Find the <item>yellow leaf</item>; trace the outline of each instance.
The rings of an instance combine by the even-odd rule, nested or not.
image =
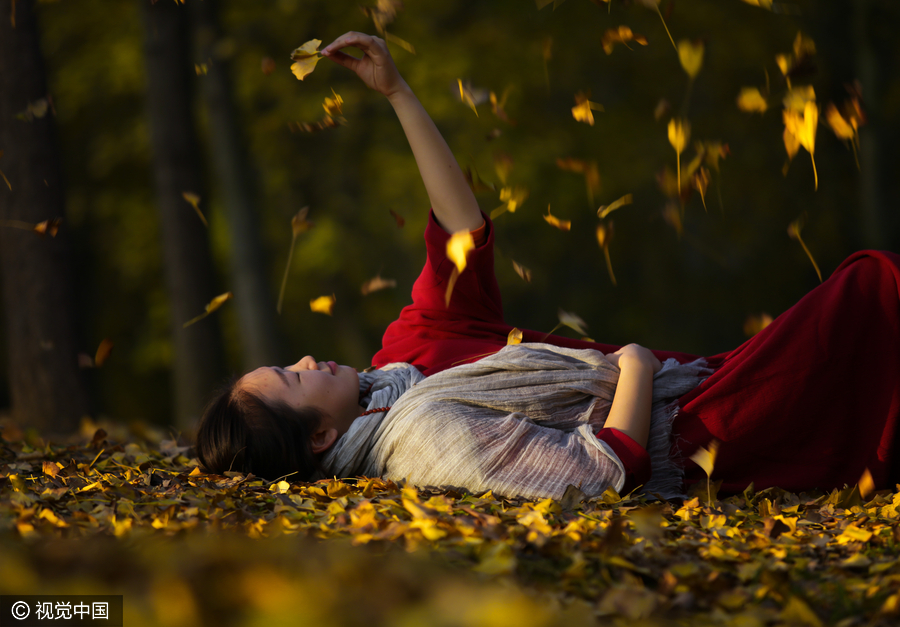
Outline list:
[[[315,66],[322,57],[318,52],[318,47],[321,43],[321,40],[313,39],[292,51],[291,58],[294,62],[291,66],[291,70],[298,79],[302,80],[315,69]]]
[[[488,98],[488,92],[483,89],[476,89],[467,81],[465,84],[461,79],[457,79],[458,87],[458,94],[460,101],[468,105],[478,117],[477,105],[485,102]]]
[[[522,343],[523,335],[522,331],[517,328],[513,328],[508,335],[507,341],[507,345],[514,345]]]
[[[469,251],[475,248],[474,239],[468,230],[463,230],[455,233],[451,236],[446,245],[446,250],[447,256],[455,265],[458,271],[461,272],[465,269],[467,262],[466,258]]]
[[[226,292],[216,297],[205,306],[205,311],[188,322],[184,323],[183,328],[190,326],[195,323],[204,318],[219,308],[233,296],[232,292]]]
[[[823,627],[823,623],[805,601],[796,596],[791,596],[781,613],[780,619],[789,624],[795,624],[804,625],[808,627]]]
[[[627,26],[622,25],[615,29],[608,29],[601,38],[601,43],[603,48],[607,55],[611,54],[616,43],[620,43],[628,47],[627,42],[632,41],[645,46],[647,45],[647,41],[644,36],[636,34]]]
[[[708,476],[711,476],[713,471],[717,454],[719,443],[717,440],[712,440],[709,445],[709,448],[699,447],[695,453],[690,456],[690,459],[703,469]]]
[[[838,138],[845,140],[852,140],[855,136],[855,129],[844,118],[833,103],[829,103],[826,112],[826,120]]]
[[[576,106],[572,108],[572,115],[576,121],[587,123],[592,126],[594,125],[594,118],[591,110],[603,111],[602,105],[589,101],[589,93],[579,92],[575,95]]]
[[[52,237],[56,236],[62,221],[62,218],[55,218],[51,220],[45,220],[37,224],[32,228],[33,232],[43,237],[48,234]]]
[[[706,210],[705,196],[711,179],[709,171],[706,167],[701,167],[690,177],[691,186],[700,193],[702,202],[705,210]]]
[[[745,3],[765,9],[770,10],[771,12],[773,4],[773,0],[743,0]]]
[[[343,98],[332,89],[332,92],[335,98],[326,97],[323,104],[323,107],[327,115],[334,116],[342,115]]]
[[[793,112],[802,113],[809,102],[815,102],[816,98],[815,92],[813,86],[798,86],[790,89],[785,96],[783,100],[783,104],[785,109]]]
[[[532,278],[531,270],[512,260],[514,271],[524,280],[529,283],[531,282]]]
[[[632,203],[633,196],[629,193],[616,200],[612,203],[608,205],[603,205],[598,208],[597,214],[600,219],[603,219],[613,211],[624,206]]]
[[[576,315],[576,314],[559,309],[558,314],[560,323],[571,328],[582,335],[587,335],[586,324],[583,319]]]
[[[737,105],[740,110],[751,113],[757,112],[762,113],[766,111],[768,107],[768,103],[757,88],[753,87],[743,87],[737,98]]]
[[[695,78],[699,72],[702,66],[704,54],[704,45],[701,41],[691,42],[687,40],[679,40],[677,48],[679,60],[683,68],[691,79]]]
[[[525,188],[517,186],[513,187],[502,187],[500,194],[500,201],[504,204],[492,211],[491,216],[492,219],[507,211],[514,213],[518,208],[529,196],[529,191]]]
[[[683,152],[690,136],[690,124],[686,121],[676,118],[672,118],[668,125],[668,139],[675,150],[679,154]]]
[[[783,110],[783,120],[785,125],[785,129],[783,133],[783,139],[789,160],[793,158],[799,150],[800,142],[797,133],[801,124],[801,119],[799,114],[793,111]]]
[[[803,123],[800,128],[800,132],[798,138],[801,144],[810,154],[814,154],[815,148],[815,137],[818,121],[818,107],[814,101],[810,101],[806,103],[803,115]]]
[[[321,296],[310,301],[310,307],[311,311],[328,315],[332,315],[334,304],[336,299],[334,295],[329,296]]]
[[[411,43],[396,36],[389,32],[385,32],[384,36],[386,41],[394,44],[400,47],[410,53],[414,55],[416,54],[415,47]]]
[[[751,337],[758,333],[768,326],[773,320],[772,316],[764,312],[758,315],[749,314],[743,326],[743,331],[746,336]]]
[[[864,499],[875,490],[875,486],[873,478],[868,468],[866,468],[863,473],[858,482],[860,496]]]
[[[97,349],[94,360],[94,365],[99,368],[107,360],[111,353],[113,348],[113,342],[108,338],[104,338],[101,342]]]
[[[560,230],[565,231],[569,231],[571,228],[571,221],[567,220],[562,220],[551,214],[550,210],[550,206],[548,203],[548,214],[543,217],[548,224],[555,227]]]
[[[507,154],[499,152],[494,155],[494,163],[495,171],[502,185],[506,185],[509,174],[513,167],[513,162],[511,157]]]
[[[208,228],[208,223],[205,217],[199,208],[199,203],[201,199],[199,195],[189,191],[185,191],[182,195],[185,200],[192,206],[205,226]]]
[[[380,275],[376,275],[375,277],[367,281],[362,285],[361,290],[362,295],[367,295],[373,292],[388,288],[396,287],[396,281],[392,279],[383,279]]]
[[[800,234],[802,227],[802,219],[799,218],[788,225],[788,234],[790,238],[795,239],[800,243],[805,253],[806,253],[818,275],[821,284],[822,281],[822,275],[820,270],[808,247],[807,247]]]

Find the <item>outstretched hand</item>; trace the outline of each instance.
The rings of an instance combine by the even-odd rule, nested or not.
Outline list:
[[[350,69],[358,75],[368,87],[389,97],[406,87],[406,83],[397,69],[384,40],[378,37],[356,32],[348,32],[338,38],[320,51],[322,55],[341,65]],[[345,53],[340,50],[349,46],[360,49],[365,55],[361,58],[357,58]]]

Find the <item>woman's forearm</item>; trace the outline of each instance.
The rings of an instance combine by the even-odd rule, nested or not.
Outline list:
[[[620,362],[620,374],[615,393],[605,427],[617,429],[630,437],[646,449],[649,433],[654,369],[652,364],[636,361]]]
[[[455,158],[427,112],[408,86],[403,87],[388,97],[403,128],[415,158],[437,220],[446,231],[474,230],[483,223],[479,206]]]

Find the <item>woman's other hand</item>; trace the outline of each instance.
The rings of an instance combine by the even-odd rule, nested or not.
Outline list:
[[[408,87],[397,69],[384,40],[378,37],[356,32],[348,32],[338,38],[321,50],[321,54],[335,62],[354,71],[368,87],[388,97]],[[349,46],[357,48],[365,54],[362,58],[357,58],[345,53],[340,50]]]
[[[614,352],[605,355],[608,361],[622,370],[630,367],[633,365],[638,365],[651,368],[654,375],[661,369],[662,365],[658,358],[649,350],[637,344],[633,343],[625,346]]]

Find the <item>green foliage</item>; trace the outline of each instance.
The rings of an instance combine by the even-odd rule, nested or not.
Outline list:
[[[201,474],[191,450],[147,427],[131,432],[113,424],[109,433],[85,423],[82,436],[68,445],[51,445],[5,424],[0,464],[0,593],[123,594],[127,625],[245,625],[270,624],[361,625],[513,625],[517,627],[592,624],[595,617],[620,625],[894,625],[900,608],[900,563],[897,559],[900,494],[883,492],[860,496],[860,485],[826,494],[794,494],[772,489],[704,502],[708,489],[699,484],[696,496],[683,502],[659,502],[609,491],[585,502],[573,487],[562,500],[527,501],[453,491],[418,490],[378,479],[329,480],[313,484],[266,481],[232,472],[222,476]]]
[[[796,158],[785,176],[779,97],[784,85],[774,55],[789,53],[798,30],[815,39],[817,73],[792,81],[815,86],[821,106],[844,99],[843,85],[857,78],[849,61],[867,45],[891,52],[889,33],[875,29],[872,42],[850,32],[847,14],[804,0],[771,12],[747,3],[710,0],[660,5],[673,39],[704,42],[703,66],[690,82],[656,12],[636,3],[574,0],[542,10],[523,0],[488,2],[438,1],[406,4],[388,30],[416,47],[416,55],[391,45],[399,68],[434,118],[463,166],[472,165],[488,183],[499,183],[492,167],[495,152],[513,156],[510,184],[528,187],[530,195],[519,210],[497,218],[497,272],[506,300],[507,321],[522,328],[551,329],[558,308],[579,313],[598,341],[711,354],[731,349],[744,339],[741,329],[748,314],[779,314],[818,282],[801,245],[787,237],[786,226],[806,212],[803,238],[826,276],[850,251],[868,244],[865,220],[857,211],[860,177],[852,151],[821,124],[816,147],[820,189],[813,193],[811,160]],[[375,31],[355,0],[281,0],[264,4],[222,0],[225,38],[215,49],[232,63],[235,93],[258,187],[257,207],[268,249],[272,292],[277,294],[291,239],[290,218],[306,204],[316,227],[298,239],[281,320],[291,354],[333,359],[362,368],[377,349],[383,329],[399,313],[424,258],[421,236],[428,202],[400,128],[388,104],[348,72],[325,61],[301,84],[289,72],[291,49],[312,38],[328,41],[347,30]],[[65,159],[68,209],[80,254],[87,353],[105,336],[117,344],[109,367],[93,372],[106,414],[164,422],[168,411],[167,376],[172,357],[151,178],[148,130],[143,111],[142,29],[136,4],[84,0],[40,5],[44,47]],[[665,129],[672,115],[690,120],[693,140],[722,141],[731,148],[718,173],[713,171],[704,209],[696,192],[679,207],[684,230],[681,237],[665,218],[667,200],[656,179],[667,168],[675,176],[674,154]],[[215,179],[209,181],[210,198],[202,200],[222,281],[214,293],[226,292],[229,244]],[[635,203],[612,214],[616,232],[608,249],[619,286],[612,286],[595,234],[597,207],[631,192]],[[486,101],[477,115],[454,95],[458,78],[500,95],[509,90],[505,109],[515,126],[496,118]],[[322,101],[333,89],[343,97],[347,125],[308,134],[290,128],[322,118]],[[734,101],[744,86],[764,86],[767,73],[772,87],[770,110],[761,115],[741,112]],[[590,205],[582,177],[556,167],[558,157],[597,162],[602,185]],[[602,33],[623,24],[647,38],[648,44],[602,51]],[[576,92],[588,91],[604,108],[591,127],[570,115]],[[221,309],[231,369],[239,369],[239,339],[233,306]],[[362,297],[359,286],[377,274],[397,280],[397,287]],[[332,318],[309,311],[309,300],[332,292],[338,297]],[[573,221],[569,233],[553,229],[542,218],[548,204],[558,218]],[[882,71],[883,93],[896,93],[899,73]],[[533,283],[526,284],[511,270],[513,260],[533,270]],[[478,199],[488,213],[499,204],[498,192],[484,192]],[[896,221],[883,223],[881,229],[896,241]],[[895,131],[893,118],[884,116],[881,134]],[[655,120],[654,111],[664,98],[670,111]],[[868,162],[861,166],[889,171],[890,162]],[[260,70],[266,56],[276,62],[273,74]],[[544,63],[543,48],[552,39],[552,57]],[[694,153],[690,143],[681,157],[683,167]],[[407,218],[399,230],[389,210]],[[198,120],[206,120],[201,100],[197,102]],[[881,193],[896,193],[895,181]]]

